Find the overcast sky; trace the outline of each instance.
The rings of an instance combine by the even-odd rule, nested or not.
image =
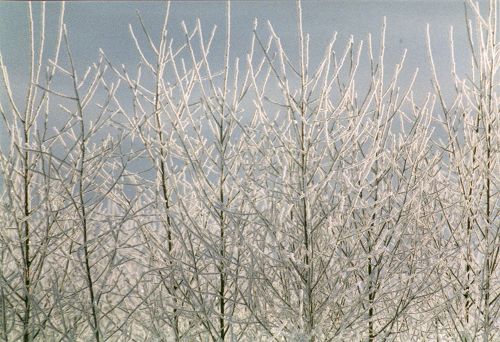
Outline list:
[[[430,90],[430,72],[425,41],[426,24],[430,23],[436,64],[444,76],[449,70],[449,26],[455,26],[457,58],[464,60],[466,55],[465,18],[463,1],[305,1],[303,3],[303,14],[304,30],[311,35],[311,65],[321,56],[333,33],[338,32],[336,50],[342,51],[350,35],[357,41],[366,40],[368,33],[372,32],[375,46],[380,36],[383,17],[387,17],[387,35],[386,70],[391,70],[398,61],[404,49],[408,49],[406,72],[407,78],[419,66],[420,72],[415,91],[423,96]],[[112,61],[133,68],[139,61],[128,27],[130,23],[137,32],[141,32],[137,12],[143,17],[147,27],[157,37],[162,24],[166,3],[149,1],[139,2],[104,2],[85,1],[66,3],[66,20],[71,46],[81,72],[87,66],[97,60],[99,48],[103,49]],[[298,52],[296,1],[233,1],[231,5],[232,31],[232,56],[244,56],[250,47],[254,17],[259,21],[259,33],[266,37],[268,30],[267,21],[271,23],[292,57]],[[0,2],[0,49],[16,92],[22,99],[28,75],[28,19],[26,2]],[[222,56],[225,37],[226,3],[222,1],[174,1],[172,5],[169,26],[170,37],[180,42],[184,40],[180,22],[185,21],[188,27],[194,27],[197,17],[201,20],[206,36],[216,24],[217,30],[214,53]],[[47,42],[54,42],[60,3],[50,1],[47,5]],[[36,24],[39,20],[40,3],[34,2]]]
[[[430,23],[439,54],[447,58],[448,26],[454,25],[460,43],[464,33],[464,7],[462,1],[354,1],[303,1],[304,30],[311,34],[311,50],[313,57],[322,51],[334,31],[339,31],[339,47],[352,34],[357,39],[366,39],[368,31],[378,36],[384,16],[387,17],[388,56],[397,59],[404,48],[409,50],[409,67],[424,64],[426,57],[424,36],[426,23]],[[112,57],[125,63],[135,61],[137,57],[128,29],[129,22],[139,30],[136,11],[141,13],[148,27],[155,33],[160,29],[165,5],[161,2],[103,2],[67,2],[66,21],[72,46],[81,64],[94,61],[99,48],[103,48]],[[285,45],[291,49],[295,48],[297,39],[295,1],[233,1],[232,6],[232,35],[234,54],[244,54],[249,47],[254,17],[259,20],[260,29],[264,32],[268,21],[272,23]],[[0,48],[8,67],[21,67],[27,59],[27,4],[23,2],[0,2]],[[200,18],[207,31],[217,24],[220,41],[224,41],[226,3],[222,1],[173,1],[170,21],[170,34],[183,40],[180,24],[183,19],[190,28],[194,25],[196,18]],[[49,35],[54,32],[59,3],[49,1],[47,17]],[[34,8],[39,9],[40,3],[34,3]]]

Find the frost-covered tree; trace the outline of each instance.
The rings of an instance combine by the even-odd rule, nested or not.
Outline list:
[[[377,44],[370,33],[365,41],[350,38],[344,46],[335,33],[316,62],[309,50],[309,37],[303,30],[301,1],[297,1],[297,51],[289,50],[270,23],[266,34],[256,23],[243,61],[233,51],[231,9],[228,1],[224,32],[208,31],[198,19],[193,26],[170,27],[170,3],[166,3],[163,24],[157,28],[139,15],[137,25],[129,28],[137,59],[136,69],[106,56],[104,47],[96,53],[97,59],[85,68],[71,50],[70,28],[65,28],[63,4],[54,35],[53,53],[47,53],[45,4],[39,5],[39,30],[33,4],[27,3],[30,56],[25,85],[10,84],[8,67],[0,54],[0,133],[8,137],[0,146],[0,337],[5,340],[41,341],[78,340],[101,341],[422,341],[433,340],[494,341],[498,338],[499,286],[499,157],[498,48],[498,1],[491,0],[485,13],[479,4],[466,2],[470,65],[461,68],[455,58],[453,29],[451,33],[451,78],[434,63],[429,29],[428,35],[429,65],[433,75],[427,96],[420,98],[413,93],[418,73],[405,70],[406,51],[396,65],[388,65],[385,20]]]
[[[0,96],[1,134],[7,136],[0,149],[1,214],[0,247],[1,268],[0,293],[0,328],[2,339],[30,341],[37,337],[43,338],[45,328],[50,320],[62,288],[58,280],[59,276],[54,268],[57,248],[61,238],[57,223],[64,205],[54,197],[60,189],[49,166],[53,157],[50,152],[54,145],[54,135],[48,119],[52,100],[50,94],[37,85],[42,84],[47,87],[52,83],[57,67],[42,63],[48,55],[56,64],[59,58],[62,35],[62,25],[55,34],[57,38],[55,50],[47,53],[45,4],[40,5],[40,28],[35,28],[33,6],[30,2],[27,7],[28,42],[30,54],[28,69],[28,81],[25,88],[10,83],[9,72],[0,53],[2,92]],[[64,6],[61,6],[59,22],[62,23],[64,15]]]
[[[441,213],[446,219],[444,239],[449,250],[455,252],[447,262],[447,270],[443,275],[441,290],[445,306],[441,321],[443,333],[453,339],[493,341],[497,338],[500,288],[499,284],[498,255],[500,251],[499,222],[500,205],[498,193],[499,157],[499,137],[498,68],[500,61],[498,56],[499,44],[497,35],[498,23],[498,1],[490,1],[487,13],[481,13],[479,4],[471,1],[467,3],[467,28],[470,53],[470,62],[464,75],[460,75],[455,57],[453,29],[450,31],[451,51],[451,67],[450,78],[454,87],[454,94],[449,94],[441,85],[443,77],[430,56],[434,76],[433,83],[439,100],[441,112],[439,120],[446,137],[442,140],[441,147],[443,151],[443,174],[446,186],[441,193]],[[430,52],[431,43],[428,35]]]
[[[418,260],[428,252],[421,243],[432,226],[432,220],[426,219],[438,159],[429,155],[429,146],[432,101],[429,97],[420,107],[415,104],[412,94],[413,76],[405,90],[400,87],[404,56],[386,82],[384,32],[377,59],[369,36],[367,49],[368,75],[358,71],[363,63],[362,43],[356,44],[351,40],[341,54],[334,53],[335,36],[315,70],[309,65],[308,37],[302,32],[300,2],[298,8],[299,55],[298,66],[294,65],[271,26],[271,41],[266,45],[256,36],[265,58],[265,66],[257,66],[252,74],[255,114],[251,128],[246,135],[247,143],[246,157],[250,158],[245,191],[253,205],[257,237],[252,243],[254,259],[249,267],[254,275],[250,294],[246,300],[257,320],[272,337],[279,339],[285,338],[315,340],[342,338],[366,338],[371,341],[389,336],[408,329],[405,314],[419,295],[425,290],[435,268],[419,264]],[[369,80],[366,92],[359,91],[357,85],[362,79]]]

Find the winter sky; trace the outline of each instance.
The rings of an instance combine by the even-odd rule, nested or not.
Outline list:
[[[386,50],[386,69],[392,71],[395,64],[399,62],[403,50],[408,49],[405,70],[408,79],[418,66],[419,74],[415,89],[423,97],[430,89],[431,77],[425,40],[426,24],[430,25],[434,58],[439,71],[449,73],[449,28],[454,25],[456,56],[459,61],[467,59],[464,5],[462,1],[303,1],[303,17],[304,31],[310,34],[310,58],[312,67],[321,56],[333,33],[338,32],[336,47],[340,54],[352,34],[355,42],[366,41],[368,33],[372,33],[374,45],[378,45],[384,15],[387,19]],[[102,48],[111,61],[133,69],[139,61],[129,29],[130,23],[141,40],[138,12],[142,17],[148,29],[156,38],[161,29],[166,3],[153,1],[139,2],[105,2],[67,2],[65,18],[72,50],[81,73],[97,59]],[[266,38],[270,22],[287,50],[293,55],[298,52],[296,1],[261,1],[232,1],[231,6],[231,54],[244,60],[250,46],[254,21],[257,17],[259,34]],[[0,51],[7,66],[15,94],[22,97],[28,77],[29,54],[27,2],[0,2]],[[223,1],[173,1],[171,8],[169,23],[169,36],[180,43],[185,39],[181,26],[183,20],[191,30],[199,17],[207,38],[213,26],[218,26],[213,51],[216,60],[221,60],[224,52],[227,4]],[[54,43],[60,3],[50,1],[47,5],[47,41]],[[40,3],[33,3],[35,26],[39,23]],[[54,53],[48,50],[48,58]]]

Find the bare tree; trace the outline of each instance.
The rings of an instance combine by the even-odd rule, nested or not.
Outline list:
[[[470,67],[463,76],[455,58],[453,29],[451,33],[451,78],[445,80],[433,59],[429,30],[427,35],[433,90],[420,100],[413,92],[418,72],[410,73],[405,69],[406,51],[396,65],[387,65],[384,21],[379,43],[350,39],[339,49],[336,32],[314,66],[308,35],[304,32],[301,1],[297,2],[297,51],[289,51],[270,23],[267,37],[256,24],[244,62],[237,59],[232,49],[230,1],[221,45],[215,27],[207,34],[199,20],[191,27],[181,24],[182,40],[174,41],[169,22],[171,4],[167,2],[162,26],[154,29],[139,15],[140,33],[129,26],[138,61],[135,69],[112,60],[100,49],[96,62],[84,69],[72,51],[62,4],[53,55],[46,53],[45,4],[40,5],[40,32],[36,31],[33,4],[27,4],[30,60],[27,85],[23,94],[9,81],[9,70],[0,54],[2,133],[11,139],[0,144],[0,335],[3,340],[184,341],[394,341],[433,340],[494,341],[498,336],[499,289],[498,255],[500,250],[498,184],[499,169],[497,0],[491,0],[485,15],[477,3],[466,3]]]
[[[122,318],[115,315],[118,308],[134,286],[132,281],[124,282],[130,277],[125,272],[129,257],[125,254],[131,238],[127,228],[133,206],[119,184],[126,175],[127,164],[135,155],[122,149],[127,133],[114,124],[118,120],[119,108],[113,107],[113,101],[120,82],[109,82],[105,76],[107,67],[103,56],[80,77],[75,66],[65,25],[62,34],[67,57],[62,61],[52,63],[61,77],[68,77],[69,88],[60,90],[56,85],[45,87],[37,85],[60,100],[58,104],[60,117],[66,116],[53,139],[56,148],[47,151],[51,157],[48,167],[60,191],[55,198],[63,203],[64,209],[57,222],[65,239],[59,246],[59,258],[67,258],[65,265],[66,273],[61,281],[65,290],[63,295],[68,297],[59,309],[62,335],[86,335],[85,320],[95,341],[105,340],[123,330]]]
[[[446,319],[450,321],[447,334],[467,341],[478,339],[481,335],[483,341],[495,340],[499,305],[498,267],[499,241],[498,162],[498,123],[499,119],[497,90],[498,84],[498,40],[497,36],[498,16],[498,1],[490,1],[487,14],[482,15],[478,3],[467,2],[466,12],[472,11],[474,20],[467,18],[468,39],[470,51],[470,65],[465,76],[458,75],[455,57],[453,28],[450,32],[451,50],[451,79],[455,89],[455,94],[451,96],[442,87],[431,52],[430,34],[428,32],[428,43],[434,77],[433,82],[439,100],[441,112],[440,121],[446,136],[441,147],[445,154],[443,162],[448,188],[442,194],[442,213],[447,219],[447,233],[450,247],[456,249],[459,257],[450,260],[448,269],[444,276],[443,295],[447,301]]]
[[[261,232],[253,244],[254,254],[260,254],[251,267],[254,274],[252,294],[246,301],[258,322],[276,339],[301,337],[310,340],[341,337],[358,338],[364,334],[371,341],[409,330],[409,318],[403,315],[422,292],[426,291],[437,268],[419,265],[419,260],[426,251],[420,243],[426,240],[433,221],[426,218],[433,202],[433,181],[439,159],[432,156],[428,146],[433,101],[430,97],[420,106],[416,105],[412,95],[412,88],[416,73],[410,80],[405,90],[401,91],[400,78],[404,56],[386,84],[384,64],[384,32],[382,37],[378,61],[374,57],[370,36],[368,40],[369,75],[360,75],[362,43],[356,46],[352,40],[341,54],[335,54],[332,40],[316,70],[310,70],[307,39],[301,28],[300,2],[298,6],[299,38],[299,67],[294,67],[273,30],[270,44],[266,45],[256,36],[268,66],[265,72],[260,65],[252,74],[256,113],[252,128],[246,136],[249,155],[252,159],[247,173],[250,180],[246,193],[254,202],[256,231]],[[365,94],[360,99],[356,84],[360,76],[370,80]],[[281,89],[279,95],[269,89]]]
[[[45,3],[40,5],[40,27],[38,33],[34,24],[33,4],[29,3],[27,7],[28,11],[28,38],[30,55],[28,69],[29,80],[25,90],[24,99],[15,91],[19,88],[10,83],[8,70],[0,54],[0,63],[3,88],[0,105],[0,112],[3,122],[2,133],[7,135],[11,141],[3,145],[0,155],[2,182],[2,205],[3,227],[0,233],[2,266],[1,277],[1,330],[3,340],[20,339],[31,342],[36,336],[45,336],[44,329],[53,311],[55,300],[45,278],[54,279],[51,273],[51,262],[54,246],[59,239],[55,226],[61,210],[61,203],[53,200],[53,196],[59,189],[48,166],[52,157],[46,153],[53,146],[54,142],[48,117],[50,109],[50,94],[38,87],[39,82],[50,86],[56,69],[53,65],[46,65],[42,62],[46,56],[46,28]],[[59,25],[55,50],[51,57],[53,61],[58,62],[63,27]],[[61,24],[64,17],[64,6],[62,4],[59,20]]]
[[[242,175],[243,142],[241,138],[245,129],[243,123],[246,110],[243,106],[250,83],[249,71],[242,72],[237,58],[232,64],[230,59],[231,29],[230,4],[228,1],[224,61],[221,72],[212,69],[210,62],[214,30],[206,43],[200,21],[195,28],[199,45],[189,38],[188,29],[184,28],[193,76],[196,80],[196,93],[199,98],[193,105],[187,101],[195,95],[184,90],[191,88],[183,86],[182,105],[186,109],[185,117],[175,123],[176,134],[187,166],[186,173],[192,195],[180,199],[183,211],[183,227],[188,233],[188,243],[184,245],[187,258],[185,271],[186,302],[190,304],[205,332],[213,341],[219,341],[240,339],[248,326],[246,310],[240,299],[240,287],[244,281],[242,273],[245,262],[245,242],[249,229],[249,222],[245,215],[248,209],[239,181]],[[183,85],[186,72],[184,66],[182,73],[176,72],[176,83]]]

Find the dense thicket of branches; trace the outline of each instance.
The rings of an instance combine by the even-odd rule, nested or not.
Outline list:
[[[203,32],[200,21],[193,27],[182,26],[184,40],[173,42],[167,29],[170,5],[166,5],[165,20],[159,38],[153,37],[140,17],[140,32],[130,29],[141,62],[134,71],[108,58],[102,49],[96,62],[86,69],[77,69],[61,7],[54,51],[46,51],[45,4],[41,5],[39,28],[34,23],[32,4],[28,3],[30,57],[29,81],[23,94],[13,93],[8,70],[0,55],[2,134],[7,136],[0,147],[0,337],[6,341],[337,341],[497,341],[500,337],[500,303],[499,98],[500,43],[497,36],[498,1],[491,0],[488,11],[481,13],[478,4],[467,3],[470,64],[465,75],[458,75],[451,30],[450,70],[437,70],[433,61],[431,33],[428,33],[429,65],[434,75],[426,98],[416,100],[413,89],[417,73],[408,79],[404,74],[405,53],[397,66],[385,63],[385,21],[379,37],[339,45],[334,34],[317,65],[309,62],[309,36],[302,31],[301,2],[297,2],[298,54],[286,51],[270,23],[266,35],[256,26],[244,61],[232,57],[230,7],[228,2],[226,38]],[[225,39],[224,60],[216,60],[212,51],[215,39]],[[444,82],[454,86],[452,93],[440,85]]]

